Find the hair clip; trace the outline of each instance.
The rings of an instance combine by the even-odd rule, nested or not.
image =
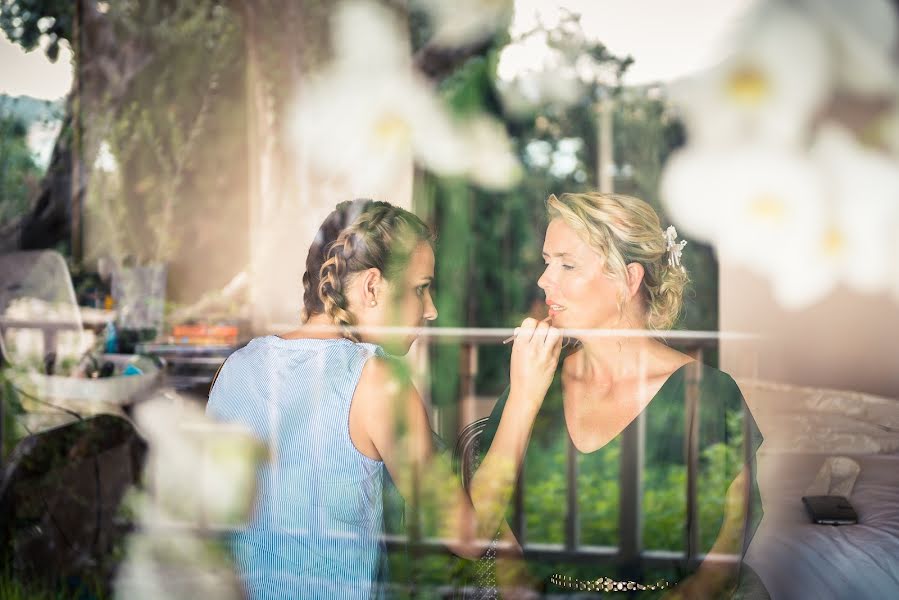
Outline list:
[[[672,225],[664,232],[663,237],[666,242],[666,250],[668,254],[668,263],[670,267],[680,267],[683,271],[684,269],[681,263],[681,258],[683,250],[687,243],[686,240],[677,241],[677,233],[675,227]]]

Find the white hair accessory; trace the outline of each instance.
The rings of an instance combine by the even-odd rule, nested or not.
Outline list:
[[[677,232],[673,225],[667,228],[663,235],[666,242],[666,250],[668,254],[668,264],[672,267],[680,267],[683,271],[684,269],[681,263],[681,258],[683,250],[687,243],[686,240],[677,241]]]

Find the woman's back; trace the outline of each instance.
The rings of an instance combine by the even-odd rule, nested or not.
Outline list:
[[[219,420],[244,424],[270,446],[271,458],[260,470],[257,502],[252,523],[232,538],[237,561],[251,598],[376,598],[383,553],[382,483],[383,463],[362,455],[353,445],[349,431],[349,410],[365,361],[381,352],[379,346],[342,339],[286,339],[270,336],[254,340],[227,359],[210,395],[206,413]]]

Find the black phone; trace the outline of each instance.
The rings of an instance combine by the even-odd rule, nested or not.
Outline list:
[[[854,509],[846,498],[841,496],[805,496],[802,500],[813,522],[820,524],[839,525],[858,524],[858,516]]]

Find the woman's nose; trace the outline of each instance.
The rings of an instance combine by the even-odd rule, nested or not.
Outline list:
[[[423,316],[425,320],[432,321],[437,318],[438,314],[436,307],[429,293],[428,295],[424,314]]]
[[[537,282],[538,287],[546,291],[551,284],[550,278],[548,274],[549,268],[547,267],[539,278]]]

